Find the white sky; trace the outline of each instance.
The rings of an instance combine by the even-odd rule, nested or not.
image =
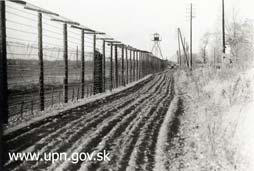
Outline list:
[[[63,16],[78,22],[90,28],[105,32],[124,43],[129,44],[140,49],[151,50],[152,46],[151,38],[154,32],[160,33],[162,37],[161,48],[162,46],[163,55],[169,59],[176,53],[177,47],[177,39],[176,31],[177,27],[182,28],[183,33],[186,37],[187,41],[189,41],[189,23],[187,17],[187,8],[191,0],[112,0],[29,0],[27,1],[44,8],[56,12]],[[193,21],[193,44],[194,52],[197,52],[199,47],[199,41],[204,33],[208,31],[213,31],[216,24],[220,22],[221,10],[221,0],[193,0],[194,12],[195,18]],[[233,7],[239,11],[239,15],[243,18],[247,18],[254,19],[254,0],[225,0],[226,12],[226,16],[229,17]]]

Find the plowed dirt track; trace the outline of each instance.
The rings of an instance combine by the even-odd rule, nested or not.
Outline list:
[[[156,148],[159,132],[171,102],[175,95],[174,88],[174,80],[171,72],[169,71],[163,73],[157,74],[121,92],[82,106],[63,112],[56,116],[45,119],[32,125],[28,128],[21,129],[5,136],[5,149],[11,152],[36,152],[41,153],[60,152],[65,152],[70,155],[74,152],[97,152],[105,150],[110,153],[110,161],[100,162],[96,161],[72,163],[71,161],[48,162],[40,161],[6,161],[5,166],[5,170],[22,170],[26,171],[31,170],[64,170],[68,171],[83,170],[114,170],[118,171],[127,170],[144,170],[149,171],[154,169],[155,163]]]

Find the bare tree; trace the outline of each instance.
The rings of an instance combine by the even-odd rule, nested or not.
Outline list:
[[[239,18],[238,13],[234,8],[232,18],[230,21],[229,19],[226,27],[227,33],[226,38],[227,36],[227,43],[230,49],[230,53],[233,59],[237,64],[242,63],[247,60],[249,60],[245,58],[250,58],[253,53],[253,33],[253,24],[248,20],[243,21]]]
[[[203,61],[204,64],[208,63],[207,62],[207,49],[209,42],[210,36],[210,32],[209,34],[208,32],[204,34],[201,40],[201,54]]]

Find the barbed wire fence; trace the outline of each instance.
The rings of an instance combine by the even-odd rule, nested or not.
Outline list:
[[[86,98],[90,96],[117,88],[138,80],[150,74],[165,70],[165,61],[154,56],[149,52],[137,49],[116,40],[102,32],[95,31],[78,23],[65,18],[53,12],[42,9],[24,1],[18,1],[8,0],[0,2],[1,13],[0,18],[1,25],[0,29],[1,47],[0,73],[1,77],[1,113],[4,113],[3,122],[8,124],[8,118],[15,116],[21,118],[27,113],[32,114],[55,106],[61,104]],[[97,83],[102,89],[96,90]],[[99,70],[99,73],[94,72]]]

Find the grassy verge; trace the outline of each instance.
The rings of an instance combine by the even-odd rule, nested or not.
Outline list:
[[[253,119],[252,113],[254,113],[254,110],[249,106],[254,106],[253,100],[254,88],[254,69],[243,70],[239,68],[228,68],[220,70],[215,70],[212,68],[195,69],[191,74],[181,71],[175,72],[176,83],[183,100],[185,113],[182,117],[179,133],[179,137],[185,140],[184,145],[182,146],[176,145],[182,152],[181,156],[178,156],[177,162],[171,163],[173,165],[179,165],[179,161],[185,165],[181,167],[181,170],[226,170],[230,171],[235,170],[250,170],[252,158],[245,149],[253,150],[253,147],[250,142],[254,140],[252,134],[245,134],[245,129],[254,130],[250,128],[254,125],[246,122],[246,118]]]

